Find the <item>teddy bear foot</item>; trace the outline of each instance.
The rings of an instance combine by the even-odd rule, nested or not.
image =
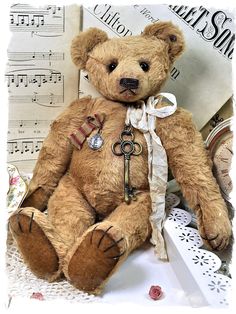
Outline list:
[[[9,220],[9,228],[13,236],[17,243],[19,249],[22,255],[24,260],[31,270],[37,277],[51,281],[53,275],[58,271],[59,265],[59,260],[56,252],[54,248],[39,225],[34,219],[35,213],[33,208],[32,211],[26,210],[24,214],[24,209],[21,209],[16,213],[11,216]]]
[[[111,226],[102,229],[102,226],[97,225],[97,226],[88,232],[82,240],[69,262],[67,274],[71,283],[80,290],[95,294],[99,294],[104,284],[113,272],[114,269],[121,257],[125,255],[125,240],[115,229],[115,227]]]

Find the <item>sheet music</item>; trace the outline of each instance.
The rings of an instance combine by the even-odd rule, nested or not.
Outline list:
[[[67,6],[47,5],[40,7],[36,7],[26,4],[13,4],[10,9],[9,18],[9,23],[12,36],[8,49],[8,60],[7,69],[5,77],[9,93],[9,117],[8,140],[8,162],[12,163],[18,167],[21,171],[32,171],[44,138],[48,133],[49,127],[52,120],[68,105],[75,99],[78,98],[78,88],[79,76],[78,71],[71,60],[70,51],[71,40],[80,32],[80,7],[76,5]]]
[[[169,5],[138,5],[118,6],[107,4],[94,4],[94,6],[83,8],[83,30],[92,27],[97,27],[102,29],[108,33],[109,37],[124,37],[124,36],[140,34],[146,25],[158,21],[171,21],[182,29],[186,42],[186,50],[182,57],[176,62],[171,70],[170,77],[162,90],[163,91],[175,94],[179,105],[189,110],[193,113],[193,118],[199,129],[201,129],[232,95],[232,62],[235,38],[234,30],[235,28],[233,14],[224,9],[197,7],[194,8],[185,6]],[[99,95],[89,83],[86,72],[81,71],[80,84],[80,94],[84,94]]]

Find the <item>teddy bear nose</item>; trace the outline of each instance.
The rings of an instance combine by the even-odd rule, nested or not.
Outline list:
[[[137,89],[139,85],[139,81],[138,79],[128,78],[121,78],[120,81],[120,85],[123,87],[130,89]]]

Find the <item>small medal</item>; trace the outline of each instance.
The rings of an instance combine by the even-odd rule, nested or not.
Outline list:
[[[98,133],[93,136],[89,139],[88,140],[88,145],[91,149],[96,150],[100,149],[103,145],[104,141],[99,131]]]
[[[103,113],[97,114],[95,113],[94,115],[88,116],[83,124],[76,129],[70,134],[69,133],[68,137],[72,145],[76,147],[77,149],[81,150],[84,142],[87,138],[88,145],[91,149],[96,150],[100,149],[103,145],[104,141],[101,135],[101,130],[103,126],[105,118],[105,114]],[[89,138],[90,134],[96,129],[98,129],[97,134],[94,135]]]

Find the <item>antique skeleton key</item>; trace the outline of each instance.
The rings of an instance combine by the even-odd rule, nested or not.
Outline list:
[[[130,204],[131,199],[136,200],[136,197],[134,193],[134,188],[131,186],[130,181],[130,161],[131,155],[137,156],[141,154],[142,150],[142,146],[139,142],[134,142],[134,135],[132,131],[132,129],[130,125],[129,125],[125,127],[125,129],[121,132],[120,136],[120,140],[113,144],[112,147],[112,152],[117,156],[124,156],[124,187],[125,203]]]

